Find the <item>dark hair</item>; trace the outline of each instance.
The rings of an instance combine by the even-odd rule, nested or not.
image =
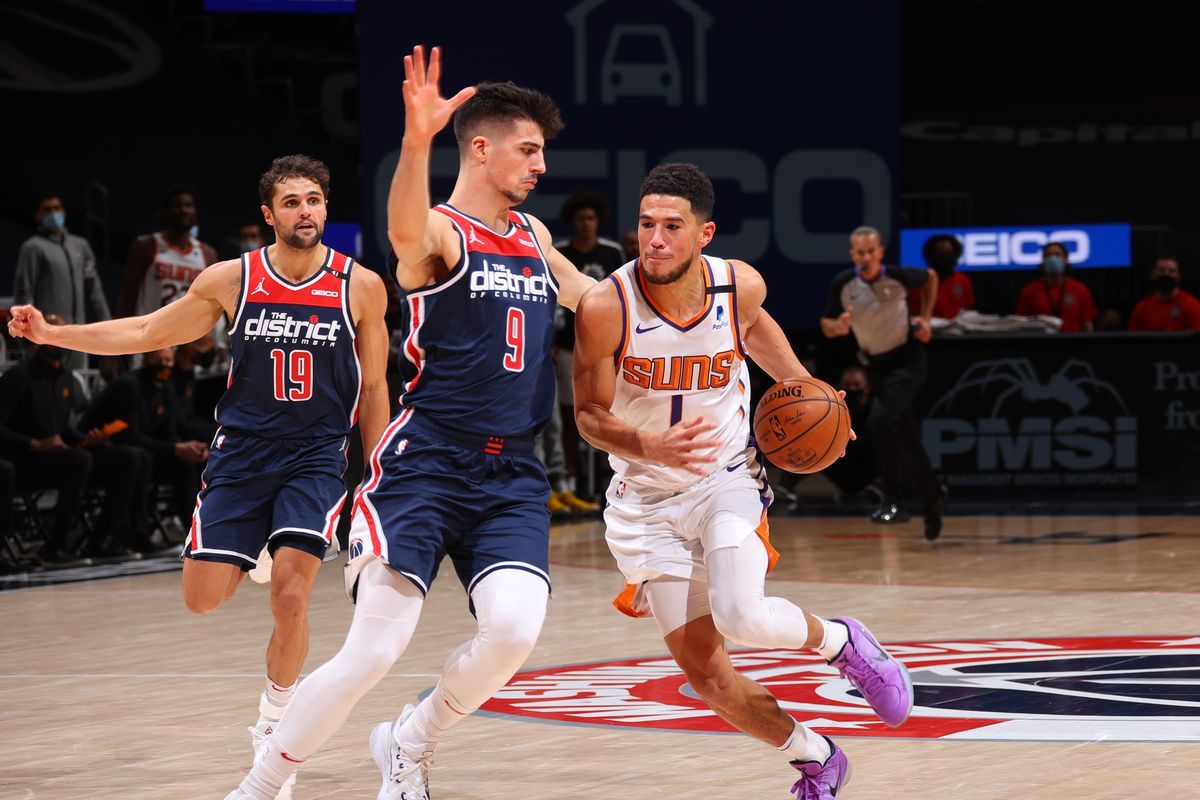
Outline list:
[[[567,197],[560,208],[560,219],[570,225],[576,213],[582,209],[592,209],[597,214],[599,225],[606,225],[609,217],[609,209],[608,202],[603,195],[587,190],[577,190]]]
[[[196,192],[191,186],[180,184],[170,187],[164,194],[160,208],[165,211],[173,200],[177,197],[185,194],[191,196],[195,202],[196,198]]]
[[[33,207],[33,212],[36,213],[40,210],[43,203],[50,199],[57,199],[62,203],[62,194],[51,192],[43,192],[38,195]]]
[[[258,190],[261,203],[271,208],[277,184],[292,178],[305,178],[317,183],[326,199],[329,197],[330,173],[328,167],[321,161],[307,155],[295,154],[274,159],[269,169],[261,176]]]
[[[1180,260],[1174,253],[1168,252],[1156,256],[1151,265],[1151,271],[1156,267],[1158,263],[1164,260],[1169,260],[1175,262],[1176,266],[1180,268]]]
[[[455,112],[453,129],[461,152],[465,151],[470,141],[477,133],[480,126],[493,122],[511,122],[523,119],[531,121],[539,126],[544,140],[553,139],[564,127],[559,109],[550,97],[536,90],[519,86],[511,81],[501,82],[485,82],[476,86],[476,93]]]
[[[927,239],[922,248],[922,255],[925,261],[929,262],[931,257],[938,245],[944,242],[950,242],[956,261],[961,259],[964,250],[962,242],[957,238],[949,234],[935,234]]]
[[[703,222],[711,220],[715,199],[715,195],[711,181],[698,167],[689,163],[672,163],[660,165],[652,169],[641,184],[640,198],[652,194],[661,194],[688,200],[694,215]]]
[[[1070,263],[1069,253],[1066,246],[1063,242],[1055,241],[1051,241],[1044,244],[1042,252],[1044,257],[1050,247],[1057,247],[1062,250],[1065,262]]]

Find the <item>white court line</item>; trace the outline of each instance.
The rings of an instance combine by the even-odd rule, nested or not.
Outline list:
[[[170,679],[209,678],[262,678],[262,671],[254,673],[97,673],[12,673],[0,672],[0,680],[8,678],[25,680],[50,679]],[[386,678],[439,678],[441,673],[397,673],[385,675]]]

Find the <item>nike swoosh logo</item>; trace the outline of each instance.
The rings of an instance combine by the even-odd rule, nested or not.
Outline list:
[[[731,472],[745,465],[746,461],[744,461],[734,465],[726,468],[727,471]]]
[[[635,328],[636,333],[644,333],[652,331],[662,327],[662,324],[659,324],[652,327],[644,328],[639,324]]]
[[[280,756],[289,762],[301,764],[306,761],[303,759],[297,759],[292,757],[285,752],[281,751]]]

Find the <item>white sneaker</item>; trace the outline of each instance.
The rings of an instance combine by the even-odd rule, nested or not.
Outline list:
[[[265,756],[267,749],[268,738],[273,732],[279,721],[260,715],[258,722],[255,726],[249,728],[255,763]],[[292,800],[292,790],[296,782],[297,774],[293,773],[284,783],[276,795],[276,800]],[[225,800],[238,800],[244,797],[250,797],[239,791],[231,795]]]
[[[417,755],[409,753],[396,742],[394,733],[415,710],[414,706],[407,705],[398,719],[378,724],[371,733],[370,742],[372,754],[381,772],[383,782],[376,800],[429,800],[428,785],[428,772],[433,760],[433,751],[427,751]]]

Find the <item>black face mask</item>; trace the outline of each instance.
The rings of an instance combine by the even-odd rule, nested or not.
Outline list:
[[[957,264],[957,260],[952,253],[933,253],[929,260],[929,266],[941,277],[945,277],[953,273]]]
[[[860,408],[864,401],[866,396],[865,390],[857,389],[846,390],[845,399],[846,405],[851,408]]]
[[[193,358],[193,363],[202,368],[210,367],[214,363],[216,354],[215,349],[211,349],[204,353],[196,354]]]
[[[1160,275],[1152,278],[1152,285],[1155,291],[1164,295],[1168,295],[1174,291],[1178,285],[1178,279],[1170,275]]]
[[[40,345],[38,349],[39,355],[48,362],[53,361],[62,361],[64,351],[60,347],[48,345]]]
[[[158,387],[163,386],[170,379],[172,368],[163,365],[145,364],[141,368],[141,372],[144,380]]]

